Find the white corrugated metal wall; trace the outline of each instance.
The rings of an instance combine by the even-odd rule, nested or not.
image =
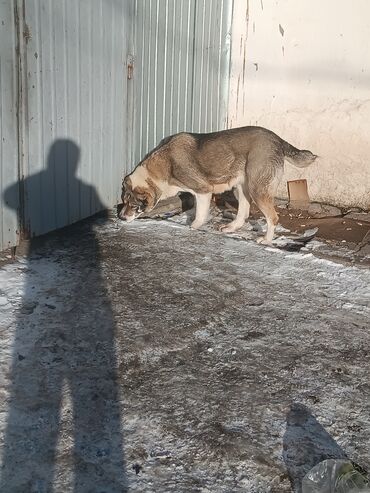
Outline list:
[[[227,91],[232,0],[78,0],[0,0],[0,44],[1,122],[1,223],[0,250],[18,243],[20,228],[25,237],[39,235],[87,217],[104,208],[115,205],[119,200],[122,176],[131,170],[144,154],[158,143],[162,137],[183,130],[204,132],[224,128],[226,124]],[[132,78],[127,79],[127,64],[133,62]],[[19,107],[18,122],[15,114],[17,103]]]
[[[233,0],[135,0],[135,15],[134,70],[133,74],[135,103],[134,108],[134,140],[133,159],[136,163],[165,136],[182,131],[204,132],[218,130],[226,127],[232,10]]]

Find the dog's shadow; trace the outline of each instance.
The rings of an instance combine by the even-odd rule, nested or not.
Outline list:
[[[196,204],[195,199],[193,195],[187,192],[183,192],[178,195],[181,201],[182,207],[182,213],[185,214],[186,219],[185,224],[186,226],[190,226],[193,221],[194,221],[196,212]]]
[[[291,406],[287,415],[286,425],[286,429],[283,440],[283,458],[290,480],[293,492],[301,493],[303,477],[317,464],[327,459],[348,459],[347,455],[344,451],[316,419],[307,407],[298,403],[293,403]]]

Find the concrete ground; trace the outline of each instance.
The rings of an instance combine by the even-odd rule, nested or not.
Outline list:
[[[6,493],[128,492],[147,493],[238,492],[255,493],[300,491],[301,478],[316,463],[328,457],[348,457],[364,468],[370,470],[370,357],[370,270],[342,265],[314,257],[311,253],[290,253],[208,231],[193,231],[177,222],[146,220],[127,224],[113,220],[81,223],[46,238],[33,253],[0,268],[0,445],[2,462],[0,491]]]

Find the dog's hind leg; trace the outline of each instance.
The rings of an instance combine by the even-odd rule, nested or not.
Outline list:
[[[191,229],[197,229],[201,227],[207,220],[210,206],[210,202],[212,197],[212,193],[208,193],[204,194],[195,194],[196,202],[196,211],[195,218],[191,225]]]
[[[257,153],[248,161],[246,169],[247,181],[248,190],[255,203],[264,215],[267,221],[267,231],[264,237],[257,239],[257,242],[265,244],[271,245],[274,235],[275,227],[278,222],[278,217],[274,205],[274,196],[283,171],[283,157],[279,149],[274,149],[268,148],[264,150],[259,149]]]
[[[240,228],[244,225],[246,220],[249,216],[250,210],[250,197],[245,186],[243,185],[237,185],[236,190],[235,188],[234,193],[238,201],[238,208],[236,218],[228,224],[221,225],[220,230],[226,233],[233,232]]]
[[[272,241],[274,236],[275,227],[278,223],[278,216],[275,209],[274,205],[274,201],[273,197],[269,196],[258,196],[254,199],[258,207],[266,218],[267,222],[267,230],[265,236],[257,238],[257,242],[268,245],[272,245]]]

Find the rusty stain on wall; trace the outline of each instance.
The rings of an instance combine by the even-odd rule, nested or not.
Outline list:
[[[29,27],[27,23],[24,24],[23,35],[24,39],[27,45],[31,38],[31,33]]]

